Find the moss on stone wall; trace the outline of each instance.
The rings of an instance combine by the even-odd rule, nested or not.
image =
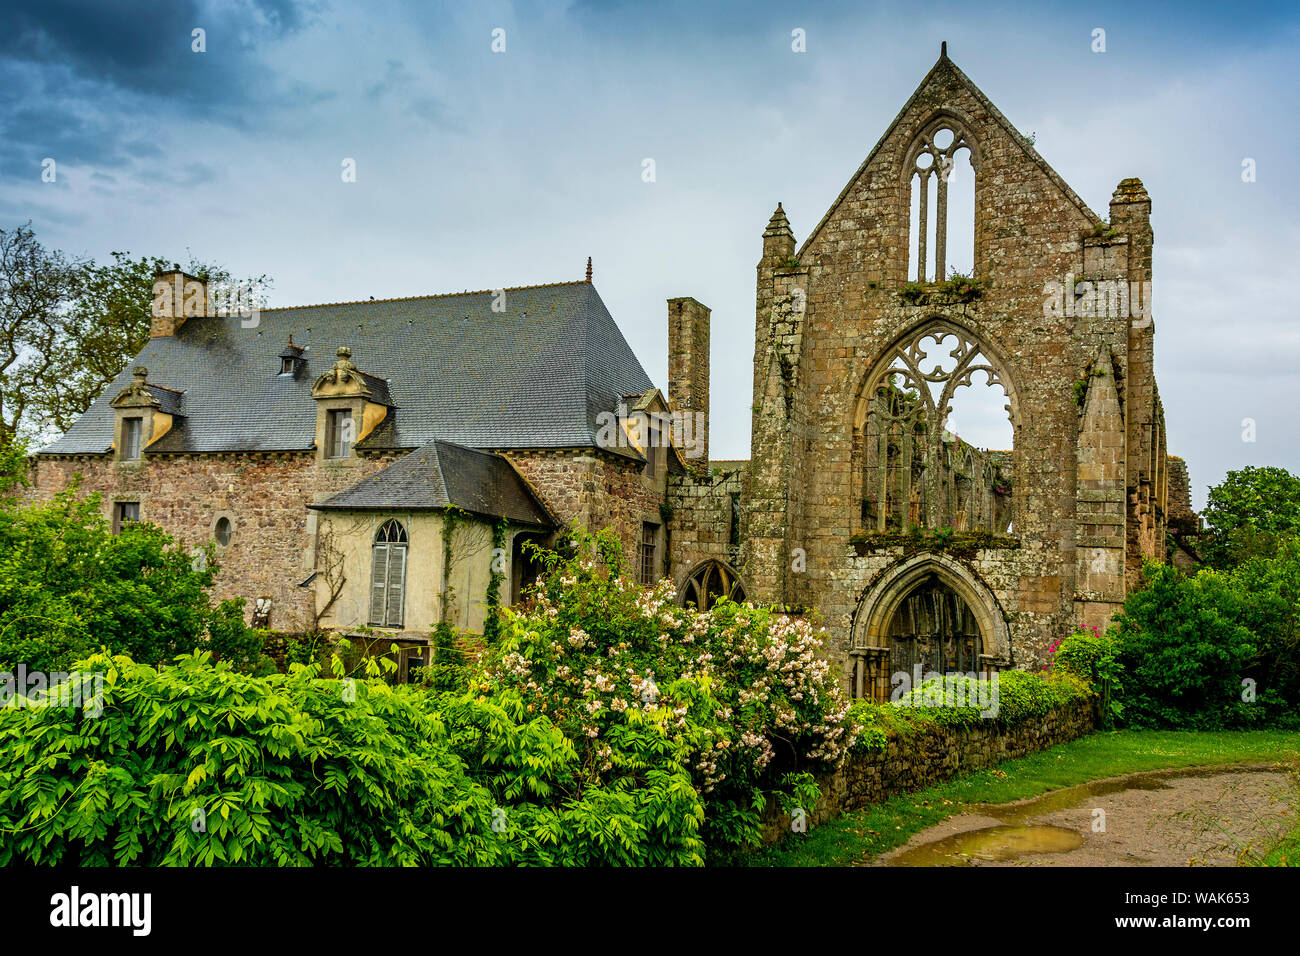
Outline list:
[[[859,556],[894,547],[903,547],[905,556],[926,552],[942,552],[958,557],[972,558],[980,551],[994,549],[1011,549],[1020,547],[1020,540],[1014,536],[997,534],[987,530],[955,531],[946,528],[934,530],[915,528],[905,532],[860,532],[851,537],[850,541]]]

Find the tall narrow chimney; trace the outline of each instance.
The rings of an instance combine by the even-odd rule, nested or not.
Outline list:
[[[669,379],[669,399],[672,407],[690,417],[682,429],[686,447],[682,449],[688,465],[695,470],[707,472],[709,464],[708,452],[710,365],[710,309],[691,297],[668,299]]]

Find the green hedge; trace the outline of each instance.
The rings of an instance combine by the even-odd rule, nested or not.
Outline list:
[[[902,739],[942,726],[974,727],[986,725],[991,720],[1004,728],[1016,727],[1070,705],[1089,700],[1094,692],[1088,682],[1074,674],[1062,672],[1042,674],[1008,669],[996,675],[996,695],[990,681],[963,676],[934,677],[889,704],[863,700],[855,701],[847,716],[857,734],[853,752],[864,753],[885,750],[891,740]]]

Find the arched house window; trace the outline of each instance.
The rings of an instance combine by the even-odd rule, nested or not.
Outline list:
[[[376,534],[372,550],[371,594],[369,623],[374,626],[399,627],[403,626],[403,615],[408,542],[406,529],[398,520],[390,519],[382,524]]]

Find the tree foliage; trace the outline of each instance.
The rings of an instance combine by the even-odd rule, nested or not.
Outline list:
[[[1203,515],[1207,532],[1200,544],[1208,563],[1220,569],[1227,569],[1253,557],[1272,557],[1282,540],[1300,535],[1300,478],[1279,467],[1248,467],[1229,472],[1223,482],[1210,490]]]
[[[1133,725],[1195,729],[1247,727],[1271,723],[1295,723],[1300,710],[1300,543],[1289,541],[1274,558],[1253,558],[1232,572],[1204,569],[1191,576],[1181,576],[1170,566],[1148,565],[1146,586],[1130,596],[1111,626],[1122,675],[1125,715]]]
[[[186,552],[158,527],[144,523],[129,523],[115,536],[103,516],[98,496],[80,497],[73,487],[44,504],[24,505],[11,502],[0,511],[0,670],[23,664],[30,670],[61,671],[100,647],[152,664],[167,662],[176,655],[207,647],[238,666],[252,667],[261,655],[262,635],[244,626],[242,599],[213,603],[209,594],[217,568],[212,549]]]
[[[22,432],[38,429],[42,412],[36,397],[56,372],[66,312],[79,287],[82,262],[43,247],[28,224],[12,230],[0,230],[0,444],[7,444]]]

